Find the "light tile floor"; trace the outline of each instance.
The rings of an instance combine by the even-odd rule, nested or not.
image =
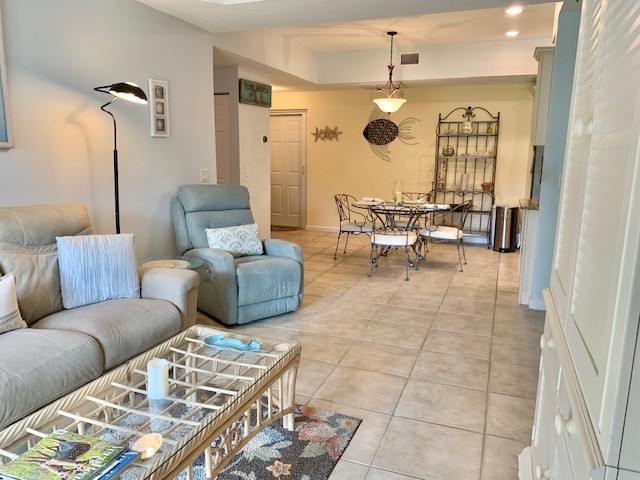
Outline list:
[[[467,245],[468,264],[459,273],[455,245],[434,244],[418,271],[410,270],[410,281],[404,282],[404,257],[398,251],[383,258],[371,277],[367,277],[369,253],[368,237],[350,237],[347,253],[343,253],[343,237],[337,260],[333,258],[337,234],[307,231],[273,232],[273,237],[294,241],[302,246],[305,259],[305,295],[302,307],[296,312],[237,327],[233,330],[258,337],[297,340],[303,345],[296,401],[362,418],[362,424],[331,476],[331,480],[517,480],[517,455],[530,441],[538,373],[539,343],[545,315],[517,305],[518,253],[500,254],[481,246]],[[199,314],[200,324],[212,321]]]

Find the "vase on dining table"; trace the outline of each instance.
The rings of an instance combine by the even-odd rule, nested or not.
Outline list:
[[[399,181],[394,180],[394,182],[392,194],[392,198],[395,204],[397,205],[401,204],[403,199],[403,195],[402,194],[404,189],[403,184],[403,180],[399,180]]]

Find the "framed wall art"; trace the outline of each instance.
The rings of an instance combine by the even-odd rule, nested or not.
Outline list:
[[[270,108],[271,106],[271,96],[272,88],[271,86],[248,80],[240,79],[239,82],[239,102],[244,104],[255,105]]]
[[[169,128],[169,112],[168,83],[164,81],[153,79],[149,79],[149,102],[151,121],[151,137],[168,137],[170,133]]]
[[[2,29],[2,20],[0,14],[0,149],[6,149],[13,148],[13,144],[9,108],[7,84],[7,71],[5,62],[3,36]]]

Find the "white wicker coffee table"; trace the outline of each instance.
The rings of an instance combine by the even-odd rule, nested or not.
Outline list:
[[[130,445],[142,435],[155,432],[163,436],[163,445],[155,455],[146,460],[139,460],[126,470],[126,478],[153,479],[173,478],[186,468],[187,478],[191,478],[193,462],[200,454],[205,453],[205,473],[207,478],[213,478],[245,444],[262,429],[282,417],[285,428],[293,429],[295,401],[295,384],[301,349],[298,343],[260,340],[260,351],[248,352],[204,346],[203,338],[220,333],[246,342],[251,338],[229,332],[196,325],[85,386],[6,428],[0,432],[0,464],[6,462],[34,444],[43,436],[60,428],[86,435],[97,436]],[[146,394],[146,365],[153,358],[164,358],[170,362],[170,395],[163,400],[149,400]]]

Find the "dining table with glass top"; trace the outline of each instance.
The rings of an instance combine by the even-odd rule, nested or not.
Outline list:
[[[451,205],[429,203],[421,199],[417,200],[405,199],[401,202],[386,201],[378,198],[364,197],[363,199],[353,203],[352,206],[367,210],[367,217],[373,222],[374,226],[371,236],[372,250],[371,248],[369,275],[370,277],[372,264],[377,266],[378,260],[381,256],[386,256],[391,250],[403,247],[405,252],[407,268],[407,281],[409,266],[417,269],[419,261],[423,258],[420,231],[424,226],[425,229],[432,219],[426,217],[438,212],[445,212],[451,210]],[[411,260],[409,256],[409,250],[415,254],[415,261]],[[384,242],[378,242],[376,238],[377,235],[384,237]],[[415,232],[410,236],[409,231]]]
[[[443,204],[429,203],[425,202],[420,199],[416,200],[405,199],[401,202],[397,203],[393,201],[380,199],[373,197],[364,197],[362,199],[352,203],[353,207],[364,209],[368,211],[373,207],[380,208],[386,208],[391,211],[399,207],[405,206],[410,207],[415,207],[423,213],[441,212],[451,210],[451,204]]]

